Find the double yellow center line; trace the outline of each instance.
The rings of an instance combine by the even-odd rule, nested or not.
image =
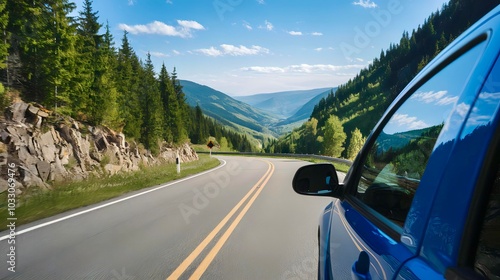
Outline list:
[[[274,171],[274,165],[270,162],[265,161],[268,163],[268,169],[264,175],[236,205],[207,236],[191,253],[174,271],[167,279],[168,280],[178,279],[195,260],[215,237],[242,206],[249,197],[252,196],[248,202],[231,224],[203,260],[194,272],[189,279],[199,279],[201,277],[239,223],[247,212],[271,177]]]

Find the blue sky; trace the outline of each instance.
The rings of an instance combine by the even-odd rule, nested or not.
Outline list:
[[[308,0],[130,0],[93,0],[93,10],[97,11],[101,23],[108,21],[117,47],[121,45],[124,30],[129,32],[128,38],[137,55],[143,60],[150,51],[157,73],[164,62],[169,71],[176,67],[179,78],[203,84],[233,96],[282,91],[338,86],[354,76],[392,43],[397,43],[405,30],[410,32],[420,24],[432,13],[442,7],[444,0]],[[77,12],[82,9],[82,0],[77,0]]]

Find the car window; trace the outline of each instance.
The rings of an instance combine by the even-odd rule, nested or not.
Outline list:
[[[437,139],[442,130],[448,125],[447,121],[453,108],[467,110],[469,108],[458,108],[457,102],[460,94],[483,48],[476,46],[448,65],[416,90],[411,95],[392,115],[376,139],[365,158],[357,189],[357,197],[367,205],[401,227],[404,223],[415,193],[425,169]]]

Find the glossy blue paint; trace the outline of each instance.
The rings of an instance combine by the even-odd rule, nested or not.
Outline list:
[[[345,233],[349,235],[351,242],[355,243],[358,248],[357,255],[360,250],[365,251],[369,254],[371,261],[371,266],[370,271],[372,275],[377,275],[377,278],[386,279],[390,277],[401,265],[405,261],[413,256],[412,252],[398,241],[392,238],[363,215],[348,201],[344,200],[343,202],[339,203],[339,207],[343,210],[340,218],[344,221],[342,225],[345,229]],[[332,262],[346,262],[345,253],[340,246],[339,249],[331,253],[338,255],[338,258],[331,256]],[[337,242],[342,242],[342,240],[347,240],[347,236],[343,237],[344,230],[332,232],[331,240],[340,240]],[[352,264],[351,260],[348,261]]]
[[[331,218],[334,206],[333,207],[333,203],[328,204],[320,218],[318,233],[319,258],[318,275],[319,279],[331,279],[331,270],[329,264],[327,268],[325,265],[330,263],[329,241],[331,240],[329,239],[331,228]]]

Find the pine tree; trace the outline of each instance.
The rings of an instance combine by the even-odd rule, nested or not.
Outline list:
[[[185,102],[185,95],[182,90],[182,84],[181,86],[179,79],[178,81],[177,74],[175,66],[172,73],[172,83],[174,87],[175,92],[178,100],[184,102]]]
[[[15,88],[21,90],[24,83],[26,82],[24,77],[25,69],[22,69],[21,55],[23,55],[28,45],[27,41],[32,34],[31,24],[28,23],[33,16],[30,12],[30,8],[29,3],[22,1],[8,0],[6,3],[6,12],[8,15],[7,34],[8,35],[9,55],[7,61],[8,67],[5,74],[7,87],[15,86]],[[13,71],[14,65],[16,70],[17,71]],[[15,72],[17,76],[13,77]]]
[[[49,76],[48,80],[50,84],[50,89],[53,89],[54,94],[49,94],[50,103],[54,104],[56,110],[60,107],[66,110],[70,110],[71,102],[70,96],[72,91],[72,81],[75,77],[74,69],[76,56],[75,47],[75,30],[73,20],[68,16],[76,7],[74,3],[71,3],[67,0],[59,0],[57,1],[52,1],[52,13],[54,17],[54,21],[53,34],[54,38],[52,48],[54,52],[53,61],[48,61],[45,66],[49,67]]]
[[[129,137],[136,140],[140,139],[141,135],[142,117],[142,112],[139,97],[139,86],[140,74],[142,71],[140,64],[128,41],[127,34],[125,30],[122,40],[122,44],[118,52],[118,57],[116,73],[116,85],[118,92],[118,99],[120,118],[123,119],[124,125],[123,132]]]
[[[152,63],[150,54],[148,52],[144,68],[144,72],[142,78],[140,89],[141,93],[141,105],[143,113],[143,125],[141,131],[141,142],[145,144],[146,148],[150,149],[153,154],[158,154],[159,150],[159,142],[162,138],[163,114],[162,102],[158,85],[158,83],[155,77],[154,67]]]
[[[7,8],[7,2],[4,0],[5,1],[0,1],[0,69],[4,69],[7,68],[7,61],[9,45],[8,40],[7,27],[9,19],[9,16]]]
[[[24,34],[28,32],[26,29],[27,25],[23,16],[28,16],[28,4],[23,1],[17,1],[10,0],[6,1],[5,14],[8,15],[8,20],[4,39],[7,39],[4,45],[8,46],[8,51],[5,70],[2,71],[2,79],[7,87],[16,89],[22,91],[22,84],[25,80],[23,77],[22,65],[20,57],[22,52],[22,47],[24,47],[26,38]]]
[[[213,136],[217,138],[215,134],[216,133],[209,135],[207,121],[202,112],[201,108],[198,104],[194,109],[195,113],[192,119],[193,121],[193,138],[190,139],[194,143],[200,144],[204,143],[209,136]],[[214,131],[215,132],[215,128]]]
[[[2,1],[0,4],[0,70],[5,68],[5,75],[2,75],[0,85],[0,109],[2,112],[7,105],[8,107],[8,101],[6,95],[6,91],[4,84],[8,87],[10,83],[8,80],[9,76],[8,70],[8,50],[9,48],[7,27],[9,19],[8,12],[6,5],[6,1]]]
[[[109,24],[106,24],[106,32],[103,38],[103,42],[99,48],[99,56],[100,74],[96,76],[96,88],[98,93],[103,97],[103,101],[100,106],[100,110],[95,110],[101,114],[102,123],[115,130],[121,130],[123,126],[123,120],[120,116],[119,112],[118,97],[118,92],[116,86],[114,72],[116,61],[116,55],[113,43],[113,38],[109,29]]]
[[[74,104],[74,110],[83,115],[82,117],[95,125],[101,123],[103,119],[103,107],[104,99],[100,90],[101,80],[103,73],[102,68],[104,68],[102,54],[99,49],[102,42],[102,35],[98,35],[101,25],[98,21],[97,12],[93,11],[91,0],[85,0],[83,4],[83,10],[79,12],[77,33],[78,35],[78,65],[76,69],[78,70],[77,93],[73,96]]]
[[[188,128],[188,135],[191,143],[198,144],[200,144],[201,140],[200,122],[199,120],[198,113],[198,109],[201,110],[201,109],[198,104],[196,107],[191,109],[190,119],[192,119],[191,125]]]
[[[74,78],[73,65],[75,60],[74,43],[74,27],[72,19],[68,16],[76,6],[66,0],[59,0],[34,2],[14,1],[8,1],[9,13],[13,20],[8,24],[12,34],[17,34],[11,41],[12,50],[19,58],[21,72],[19,81],[22,85],[25,93],[24,97],[29,101],[37,101],[49,107],[57,109],[58,105],[63,106],[70,102],[69,93],[71,89],[70,81]]]
[[[176,120],[174,126],[172,129],[174,136],[174,142],[178,143],[187,140],[187,131],[186,129],[189,125],[189,121],[188,117],[189,113],[189,107],[186,101],[185,95],[182,90],[182,86],[179,81],[177,77],[176,68],[174,67],[172,74],[172,82],[174,89],[175,94],[175,98],[177,101],[177,107],[174,113]]]
[[[175,95],[173,85],[167,70],[163,62],[160,72],[159,77],[159,89],[163,107],[163,114],[164,118],[163,125],[163,139],[171,144],[173,141],[173,132],[172,130],[175,119],[175,115],[170,112],[176,108],[176,104],[172,104],[172,101],[170,97]]]

